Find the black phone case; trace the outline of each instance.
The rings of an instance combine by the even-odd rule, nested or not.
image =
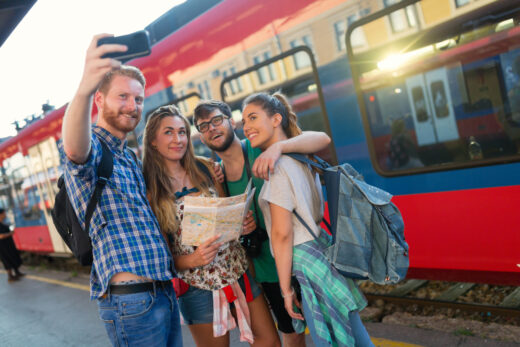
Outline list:
[[[98,46],[105,44],[119,44],[126,45],[129,49],[125,52],[118,52],[108,53],[102,56],[102,58],[111,58],[119,60],[128,60],[139,57],[149,55],[151,52],[151,48],[149,36],[148,32],[144,30],[121,36],[113,37],[108,37],[102,38],[98,40]]]

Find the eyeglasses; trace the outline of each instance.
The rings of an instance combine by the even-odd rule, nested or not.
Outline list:
[[[208,122],[204,122],[197,124],[196,125],[197,130],[202,133],[207,132],[209,129],[210,122],[215,128],[223,123],[224,119],[229,119],[229,116],[228,116],[221,114],[211,118]]]

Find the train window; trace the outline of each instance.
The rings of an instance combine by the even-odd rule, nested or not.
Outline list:
[[[290,50],[223,79],[220,87],[222,100],[230,105],[234,117],[241,118],[241,104],[245,97],[226,93],[235,79],[242,79],[251,82],[251,93],[280,91],[287,96],[297,114],[300,127],[304,130],[326,131],[330,134],[330,130],[327,115],[325,110],[321,87],[313,54],[310,48],[305,46],[300,46]],[[256,75],[268,66],[279,66],[283,72],[278,79],[276,84],[272,84],[268,87],[255,82]],[[298,70],[292,67],[297,56],[304,53],[310,64],[310,68]],[[331,162],[336,162],[336,157],[332,146],[318,155]],[[237,130],[237,135],[242,136],[240,125]]]
[[[451,13],[446,13],[445,21],[433,27],[425,26],[422,32],[412,33],[407,37],[393,40],[384,45],[379,42],[371,47],[357,50],[353,45],[352,31],[346,42],[352,49],[348,55],[362,115],[366,119],[365,130],[373,164],[381,175],[399,175],[520,160],[520,79],[520,23],[512,18],[519,9],[503,4],[484,4],[481,13],[495,13],[470,31],[464,21]],[[370,21],[362,21],[354,27],[364,29],[368,36],[369,31],[380,27],[371,24],[390,14],[388,9],[375,14]],[[395,11],[403,14],[409,6]],[[418,11],[422,8],[414,5]]]
[[[5,173],[3,169],[4,173],[1,179],[0,190],[0,207],[6,210],[6,214],[7,220],[6,224],[14,224],[14,217],[13,213],[14,203],[11,186],[9,183],[9,179]]]
[[[444,118],[449,116],[446,93],[444,89],[444,84],[440,81],[436,81],[430,84],[430,88],[432,95],[432,99],[435,106],[435,113],[437,118]]]
[[[428,114],[426,110],[426,101],[424,96],[423,89],[422,87],[416,87],[412,88],[412,94],[413,104],[415,108],[416,112],[416,116],[417,122],[426,122],[429,118]]]

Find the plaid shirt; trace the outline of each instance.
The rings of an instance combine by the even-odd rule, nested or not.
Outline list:
[[[90,155],[86,163],[78,165],[66,158],[62,143],[60,147],[60,154],[64,164],[65,181],[70,200],[83,227],[87,204],[93,193],[97,177],[97,170],[102,154],[101,140],[105,142],[113,153],[113,173],[104,189],[100,200],[92,216],[89,233],[92,241],[93,253],[93,264],[90,277],[91,289],[91,299],[98,298],[106,292],[111,277],[120,272],[128,272],[155,280],[170,280],[174,272],[172,258],[165,241],[160,232],[158,223],[147,200],[145,184],[141,168],[141,164],[137,165],[131,153],[126,152],[126,143],[117,138],[101,127],[94,126],[93,130]]]

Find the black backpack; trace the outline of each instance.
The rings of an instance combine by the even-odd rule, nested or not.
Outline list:
[[[57,183],[59,190],[55,198],[54,206],[51,211],[52,218],[55,226],[58,232],[79,262],[83,265],[91,265],[93,261],[91,241],[89,235],[89,227],[92,216],[104,188],[112,174],[113,168],[113,157],[111,151],[103,141],[100,141],[102,148],[102,157],[97,169],[98,178],[96,184],[93,194],[87,206],[85,217],[85,229],[82,228],[80,223],[68,196],[63,174],[60,176]]]

